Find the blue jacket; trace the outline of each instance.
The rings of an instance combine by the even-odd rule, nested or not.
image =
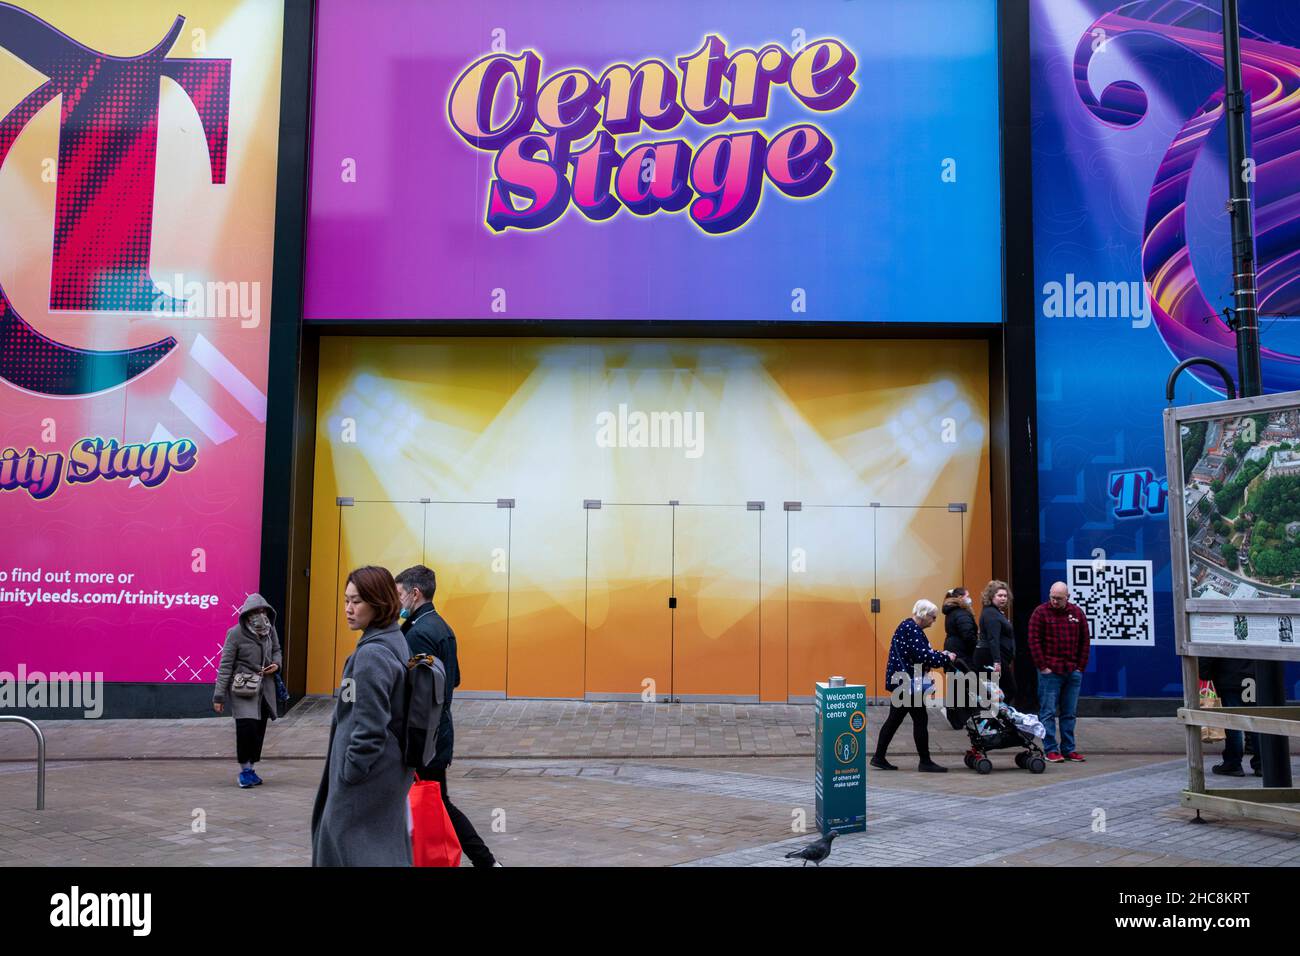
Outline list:
[[[444,769],[452,760],[454,744],[454,729],[452,719],[452,706],[453,690],[460,682],[455,636],[453,630],[435,610],[432,602],[427,602],[411,614],[403,629],[411,654],[431,654],[442,662],[446,672],[445,703],[439,725],[436,747],[437,755],[430,766],[434,769]]]
[[[886,685],[891,688],[901,681],[894,675],[902,673],[908,681],[914,676],[913,666],[919,663],[924,671],[934,667],[939,667],[948,661],[947,655],[933,649],[922,630],[910,616],[900,623],[892,637],[886,668]]]

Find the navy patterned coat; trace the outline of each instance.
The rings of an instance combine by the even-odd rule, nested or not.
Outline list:
[[[931,668],[942,666],[948,659],[947,655],[933,649],[923,631],[913,618],[908,617],[899,624],[892,638],[886,667],[887,687],[893,688],[904,679],[909,680],[914,676],[913,666],[920,663],[923,672]]]

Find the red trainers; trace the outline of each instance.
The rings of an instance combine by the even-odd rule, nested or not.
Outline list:
[[[1065,758],[1058,752],[1050,752],[1045,755],[1046,760],[1051,763],[1060,763],[1065,761]]]
[[[1070,752],[1066,757],[1066,759],[1072,762],[1085,762],[1086,758],[1081,754],[1077,752]]]

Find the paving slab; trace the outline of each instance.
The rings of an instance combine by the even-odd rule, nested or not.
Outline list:
[[[964,865],[991,866],[1298,865],[1300,833],[1275,825],[1217,819],[1211,826],[1194,826],[1176,800],[1186,778],[1183,760],[1124,754],[1033,775],[1018,770],[982,776],[960,769],[942,776],[904,771],[868,774],[868,832],[838,838],[829,866]],[[493,759],[456,760],[448,776],[449,792],[505,865],[581,866],[608,865],[790,866],[784,855],[813,839],[814,813],[810,757],[647,758]],[[45,811],[32,810],[32,765],[16,764],[0,778],[0,866],[308,865],[309,820],[322,765],[321,759],[267,760],[258,766],[266,785],[241,791],[232,762],[209,760],[105,760],[51,763]]]
[[[753,756],[810,756],[813,752],[813,705],[777,704],[731,705],[681,703],[455,700],[457,754],[484,758],[639,757],[651,751],[667,756],[700,757]],[[40,721],[51,759],[229,759],[234,749],[233,721],[215,717],[169,720],[78,720]],[[1089,754],[1183,754],[1185,731],[1173,718],[1086,718],[1079,721],[1079,746]],[[314,696],[300,701],[287,715],[269,725],[264,754],[267,758],[324,757],[334,699]],[[35,755],[32,734],[20,725],[0,725],[0,773],[5,761],[28,761]],[[932,751],[938,756],[960,755],[969,744],[964,732],[953,731],[936,711],[930,722]],[[868,706],[868,740],[873,743],[888,707]],[[914,756],[910,733],[903,732],[894,740],[890,758]]]

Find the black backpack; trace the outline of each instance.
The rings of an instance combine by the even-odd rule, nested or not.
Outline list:
[[[403,744],[404,763],[407,767],[420,768],[429,765],[436,757],[437,733],[446,701],[446,672],[442,661],[432,655],[421,654],[411,657],[406,663],[406,707]]]

